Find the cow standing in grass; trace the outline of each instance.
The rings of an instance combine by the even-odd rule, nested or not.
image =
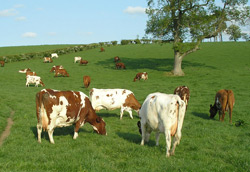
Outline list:
[[[4,61],[0,61],[1,67],[4,67],[5,63]]]
[[[116,69],[126,69],[125,64],[120,62],[121,63],[116,63]]]
[[[83,79],[83,81],[85,88],[88,88],[90,84],[91,80],[90,76],[84,76]]]
[[[230,118],[229,122],[232,123],[232,115],[233,107],[235,103],[235,100],[233,91],[231,90],[222,89],[217,92],[215,97],[215,101],[214,105],[210,104],[210,118],[214,118],[214,117],[217,113],[218,110],[219,112],[219,120],[223,122],[224,120],[225,115],[225,111],[229,111],[229,118]]]

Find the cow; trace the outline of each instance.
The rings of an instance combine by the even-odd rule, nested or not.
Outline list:
[[[26,87],[29,87],[30,84],[35,84],[35,85],[37,88],[40,83],[42,86],[46,86],[45,85],[42,81],[40,76],[36,76],[28,75],[26,77]]]
[[[140,79],[147,80],[148,79],[148,75],[147,72],[139,72],[141,73],[137,73],[133,81],[135,82],[137,80],[142,80]]]
[[[81,58],[80,63],[80,65],[84,64],[87,65],[88,63],[88,61],[86,60],[82,60]]]
[[[5,61],[0,61],[1,67],[4,67],[5,63]]]
[[[31,76],[37,76],[36,72],[27,71],[26,74],[26,76],[30,75]]]
[[[74,57],[74,63],[80,62],[82,58],[80,57]]]
[[[116,69],[126,69],[125,64],[121,62],[120,63],[116,63]]]
[[[159,144],[159,134],[164,132],[166,140],[166,156],[174,155],[175,147],[180,143],[181,137],[181,131],[183,123],[186,110],[186,104],[178,95],[161,93],[153,93],[148,95],[143,104],[139,112],[140,122],[139,120],[137,124],[139,128],[139,132],[141,130],[142,139],[141,141],[141,145],[144,145],[144,141],[148,142],[152,131],[156,131],[156,146],[160,145]],[[172,149],[170,152],[171,142],[171,136],[174,136]]]
[[[179,95],[182,100],[185,101],[186,105],[186,109],[187,108],[190,97],[190,91],[188,87],[186,86],[179,86],[175,88],[174,93],[174,94]]]
[[[55,65],[51,68],[50,72],[54,72],[59,69],[64,69],[62,65],[59,65],[55,66]]]
[[[49,62],[47,63],[52,63],[53,61],[51,57],[44,57],[44,61],[42,62],[46,63]]]
[[[100,52],[104,52],[105,50],[102,46],[100,49]]]
[[[122,60],[117,56],[115,57],[114,58],[114,62],[117,62]]]
[[[132,109],[136,111],[138,114],[139,108],[140,110],[141,105],[137,100],[135,97],[133,92],[129,90],[123,89],[99,89],[94,88],[89,91],[90,99],[90,100],[94,109],[99,111],[99,110],[103,109],[112,110],[116,109],[121,108],[120,113],[120,118],[121,120],[123,116],[123,112],[126,111],[129,113],[131,119],[133,119],[132,113]]]
[[[19,73],[26,73],[27,71],[31,71],[31,69],[30,68],[27,68],[19,70]]]
[[[59,57],[57,53],[52,53],[51,56],[51,58],[58,58]]]
[[[232,123],[232,115],[233,107],[235,103],[235,101],[234,94],[232,90],[231,90],[222,89],[217,92],[215,97],[215,101],[214,105],[210,104],[210,118],[214,118],[214,117],[217,113],[218,110],[219,112],[219,120],[223,122],[224,120],[225,115],[225,111],[229,111],[229,118],[230,118],[229,122]]]
[[[106,125],[104,121],[101,117],[97,116],[94,110],[91,105],[89,98],[85,94],[81,92],[71,91],[60,91],[49,89],[44,89],[36,94],[36,113],[38,122],[37,123],[38,142],[41,143],[41,137],[42,129],[48,131],[50,143],[54,144],[53,133],[55,128],[60,127],[64,127],[74,125],[74,134],[73,139],[77,139],[79,130],[86,122],[90,124],[97,133],[103,135],[107,135],[106,131],[105,126]]]
[[[55,73],[54,77],[58,77],[58,75],[60,75],[64,77],[66,76],[69,77],[69,75],[65,69],[59,69],[55,71]]]
[[[92,79],[88,76],[84,76],[83,79],[83,81],[85,88],[88,88],[90,84],[91,80]]]

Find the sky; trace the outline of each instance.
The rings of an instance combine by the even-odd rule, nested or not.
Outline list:
[[[0,47],[9,46],[34,45],[63,44],[86,44],[103,42],[114,41],[120,42],[123,39],[140,39],[145,36],[146,23],[148,18],[144,11],[147,7],[147,0],[74,0],[70,1],[66,0],[2,0],[0,8]],[[224,37],[225,42],[227,38]]]

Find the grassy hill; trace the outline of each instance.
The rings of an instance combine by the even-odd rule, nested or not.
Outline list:
[[[14,123],[11,129],[11,133],[0,149],[0,171],[249,171],[250,167],[250,133],[249,118],[250,74],[250,42],[234,43],[228,42],[226,43],[203,43],[200,50],[186,57],[183,62],[183,69],[186,75],[182,77],[176,77],[169,75],[173,65],[173,52],[170,44],[132,45],[107,47],[103,53],[96,49],[71,54],[63,55],[54,60],[53,64],[43,63],[41,59],[10,63],[6,63],[5,67],[0,68],[0,82],[1,86],[0,97],[0,133],[5,129],[6,121],[12,111]],[[134,119],[130,119],[128,113],[124,113],[123,120],[119,120],[119,110],[110,111],[102,110],[96,113],[106,121],[108,136],[101,136],[94,133],[91,126],[87,124],[81,128],[77,140],[73,140],[73,126],[64,128],[57,128],[54,133],[55,145],[50,144],[47,133],[43,132],[41,145],[37,141],[35,99],[35,94],[45,87],[25,87],[25,74],[18,74],[18,70],[29,67],[41,76],[46,88],[81,91],[88,95],[90,88],[124,88],[133,91],[138,100],[141,104],[149,93],[157,92],[172,93],[177,86],[184,85],[188,86],[191,92],[189,105],[182,130],[182,139],[175,152],[175,156],[166,159],[166,142],[163,134],[161,134],[159,147],[155,147],[155,134],[151,133],[151,140],[144,146],[140,146],[141,137],[136,124],[139,119],[137,113],[133,112]],[[217,114],[214,120],[209,119],[209,105],[214,103],[214,96],[219,89],[233,89],[235,96],[235,104],[233,112],[233,124],[229,124],[229,116],[226,112],[225,122],[219,122]],[[62,77],[54,78],[53,74],[49,72],[53,65],[63,65],[71,77]],[[116,70],[113,60],[114,56],[119,56],[126,65],[127,70]],[[137,72],[147,71],[150,78],[146,81],[132,82]],[[81,66],[73,63],[74,56],[80,56],[90,63],[86,66]],[[89,75],[92,80],[89,90],[83,87],[83,75]],[[239,120],[245,121],[243,125],[236,127],[235,123]]]

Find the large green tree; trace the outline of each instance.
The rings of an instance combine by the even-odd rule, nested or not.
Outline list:
[[[243,25],[245,24],[246,20],[249,16],[249,6],[246,6],[248,0],[221,0],[222,6],[216,5],[215,0],[148,0],[148,8],[146,12],[149,18],[147,24],[146,33],[152,35],[157,38],[175,40],[173,41],[174,57],[174,66],[172,71],[174,75],[185,75],[181,67],[184,56],[185,57],[189,54],[197,51],[202,40],[207,37],[211,37],[216,36],[225,29],[225,25],[226,21],[236,21]]]
[[[242,35],[240,27],[236,25],[233,24],[231,25],[226,29],[226,33],[230,35],[229,40],[234,40],[235,42],[240,38],[241,38]]]

